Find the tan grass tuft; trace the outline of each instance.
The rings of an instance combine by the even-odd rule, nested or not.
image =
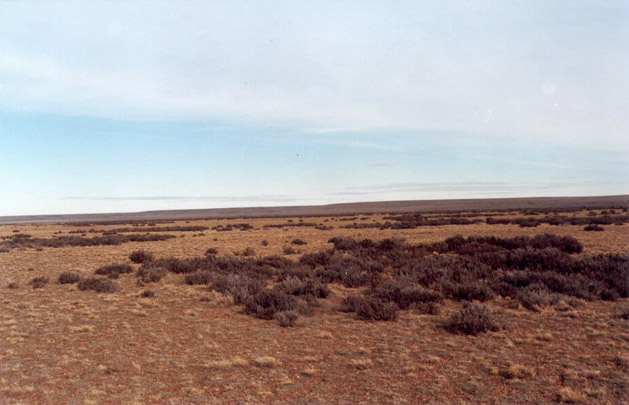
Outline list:
[[[263,357],[258,357],[254,359],[253,360],[253,364],[258,367],[267,368],[273,368],[280,365],[282,363],[281,362],[273,357],[267,356],[261,356]]]
[[[373,365],[373,361],[370,359],[355,359],[350,361],[350,365],[353,369],[354,368],[361,370],[364,370],[368,368]]]
[[[581,393],[576,391],[569,387],[562,387],[559,391],[557,395],[557,402],[564,403],[582,403],[586,401],[585,395]]]

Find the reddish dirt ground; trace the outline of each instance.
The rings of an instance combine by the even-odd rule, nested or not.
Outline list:
[[[294,238],[306,239],[308,245],[294,247],[304,253],[330,248],[329,238],[340,235],[374,239],[401,237],[412,243],[439,241],[456,234],[510,236],[549,232],[576,237],[584,246],[585,253],[628,252],[629,225],[606,226],[604,232],[584,232],[581,226],[549,226],[523,228],[513,225],[447,225],[406,230],[342,229],[338,226],[356,221],[321,217],[314,220],[336,228],[324,231],[308,227],[262,229],[262,225],[287,222],[277,218],[183,221],[164,225],[213,225],[248,222],[256,228],[251,231],[213,232],[171,232],[179,237],[165,241],[122,244],[118,246],[71,247],[13,250],[0,254],[0,403],[177,403],[289,403],[293,404],[422,403],[548,403],[556,401],[591,403],[621,403],[628,397],[629,323],[617,315],[629,306],[628,300],[561,303],[539,312],[527,311],[509,299],[499,298],[489,303],[507,327],[501,331],[472,336],[451,334],[439,326],[448,315],[461,308],[461,303],[448,301],[437,316],[402,310],[396,322],[367,322],[337,310],[342,297],[351,290],[332,284],[333,294],[309,317],[300,318],[296,327],[283,329],[275,322],[252,318],[222,295],[198,286],[183,285],[181,275],[171,274],[149,287],[157,293],[152,299],[139,297],[145,287],[138,286],[132,273],[117,280],[122,290],[112,294],[78,291],[76,285],[60,285],[55,280],[63,271],[75,271],[87,276],[100,266],[114,262],[129,263],[128,254],[143,247],[159,256],[200,257],[208,247],[216,247],[222,255],[253,247],[258,255],[281,254]],[[15,230],[38,237],[52,237],[55,232],[78,229],[64,224],[0,225],[0,236],[11,236]],[[43,275],[51,280],[44,288],[32,289],[28,280]],[[383,216],[373,215],[363,222],[381,221]],[[120,226],[99,226],[82,228],[108,229]],[[297,260],[299,254],[286,256]],[[6,288],[13,282],[18,288]]]

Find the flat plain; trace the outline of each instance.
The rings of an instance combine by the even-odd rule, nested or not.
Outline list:
[[[0,403],[292,403],[296,404],[359,403],[622,403],[629,393],[629,314],[627,257],[629,241],[626,207],[607,210],[600,209],[535,212],[509,211],[467,211],[410,216],[414,226],[394,226],[410,219],[388,214],[115,222],[0,224],[0,241]],[[452,320],[470,308],[486,310],[496,326],[478,330],[457,329]],[[616,218],[601,225],[602,231],[585,231],[582,221],[530,224],[532,218],[551,218]],[[125,240],[102,244],[80,241],[110,235],[173,235],[165,240]],[[270,313],[258,299],[270,290],[290,296],[286,307]],[[615,278],[600,280],[587,275],[603,257],[614,266]],[[246,284],[245,293],[221,286],[239,264],[250,269],[235,278]],[[114,292],[97,292],[74,281],[96,278],[112,283]],[[477,290],[465,289],[465,269],[484,270],[471,282]],[[320,293],[300,293],[288,284],[306,283]],[[496,266],[478,250],[486,247],[501,260]],[[94,275],[95,270],[116,263],[123,270]],[[569,251],[555,242],[576,241],[580,249]],[[61,273],[77,273],[77,280],[59,283]],[[136,274],[144,268],[159,274],[154,280]],[[427,275],[426,265],[441,278],[430,281],[417,275]],[[515,254],[525,255],[529,263],[513,265]],[[131,261],[130,254],[140,251],[150,257]],[[353,309],[347,297],[366,299]],[[530,258],[542,249],[543,265]],[[265,271],[259,279],[251,273],[257,269]],[[537,240],[551,240],[539,250]],[[577,268],[586,270],[559,270],[553,266]],[[504,246],[518,242],[518,249]],[[400,301],[408,293],[410,302]]]

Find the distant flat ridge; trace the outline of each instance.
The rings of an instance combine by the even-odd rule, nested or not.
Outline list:
[[[629,195],[616,195],[612,196],[564,197],[540,197],[506,198],[423,200],[393,201],[343,203],[325,205],[258,207],[201,209],[148,211],[127,213],[76,214],[60,215],[0,216],[0,223],[49,222],[102,221],[139,220],[170,220],[231,218],[272,217],[341,215],[359,214],[456,211],[529,209],[554,208],[603,208],[613,206],[629,207]]]

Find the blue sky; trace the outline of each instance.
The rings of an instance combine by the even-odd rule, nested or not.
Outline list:
[[[280,1],[181,2],[0,1],[0,215],[104,212],[414,199],[621,194],[629,192],[629,6],[623,1],[538,1],[330,2]]]

